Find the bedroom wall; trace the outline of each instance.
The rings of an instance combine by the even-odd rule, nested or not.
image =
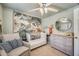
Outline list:
[[[73,22],[73,12],[74,8],[75,8],[79,7],[79,6],[77,6],[72,8],[71,8],[62,12],[58,13],[57,14],[53,16],[53,15],[47,18],[42,19],[42,26],[45,30],[47,33],[47,27],[49,24],[53,24],[54,26],[54,33],[57,34],[63,34],[63,32],[61,32],[57,30],[56,30],[55,26],[55,22],[60,18],[62,17],[66,17],[72,20]],[[13,19],[12,21],[13,17],[13,11],[14,10],[10,9],[3,7],[3,33],[7,34],[8,33],[13,33]],[[69,32],[73,32],[73,26],[72,29],[69,30]]]
[[[14,10],[13,9],[9,9],[9,8],[3,7],[3,34],[9,34],[9,33],[13,33],[13,12]],[[35,19],[38,19],[34,17],[33,18],[35,18],[35,19],[32,19],[33,22],[36,21]],[[39,22],[41,22],[40,20]],[[38,20],[39,20],[39,19]],[[33,20],[34,20],[34,21]]]
[[[66,32],[73,32],[74,31],[74,27],[73,20],[74,20],[73,16],[73,12],[74,8],[75,8],[79,7],[79,6],[77,6],[72,8],[71,8],[64,11],[56,14],[57,15],[53,15],[47,18],[42,19],[42,25],[46,32],[47,32],[47,28],[49,24],[53,24],[54,28],[54,30],[53,28],[54,32],[53,30],[54,34],[59,34],[64,35],[64,32],[62,32],[58,31],[55,27],[55,24],[58,19],[62,17],[66,17],[70,19],[71,21],[72,19],[72,28]]]

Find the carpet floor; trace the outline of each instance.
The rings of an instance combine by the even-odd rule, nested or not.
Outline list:
[[[31,51],[31,56],[67,56],[67,55],[51,47],[49,47],[51,46],[47,44],[47,45],[42,46]]]

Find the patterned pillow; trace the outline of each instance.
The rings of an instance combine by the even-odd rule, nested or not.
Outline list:
[[[41,37],[39,33],[33,35],[32,33],[31,36],[31,40],[39,39]]]
[[[0,39],[0,43],[2,43],[2,39]]]
[[[14,50],[16,47],[17,49],[18,45],[17,40],[15,39],[10,41],[9,42]]]
[[[16,38],[18,47],[23,46],[23,43],[21,39],[17,39]]]
[[[0,43],[0,48],[5,50],[6,52],[10,52],[13,48],[11,46],[8,41],[6,42]]]
[[[3,49],[2,44],[1,42],[0,44],[0,50],[2,50]]]

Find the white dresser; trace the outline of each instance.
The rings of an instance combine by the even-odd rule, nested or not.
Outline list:
[[[53,47],[69,55],[73,55],[73,43],[74,45],[73,41],[73,37],[70,37],[59,35],[54,34],[50,36],[49,39],[49,43],[51,46],[52,47]]]

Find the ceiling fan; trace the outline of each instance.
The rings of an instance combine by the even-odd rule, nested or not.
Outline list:
[[[52,3],[38,3],[40,7],[35,9],[33,9],[27,12],[32,12],[38,10],[40,11],[41,15],[42,16],[47,13],[49,12],[47,11],[58,12],[58,9],[49,7],[51,4]]]

